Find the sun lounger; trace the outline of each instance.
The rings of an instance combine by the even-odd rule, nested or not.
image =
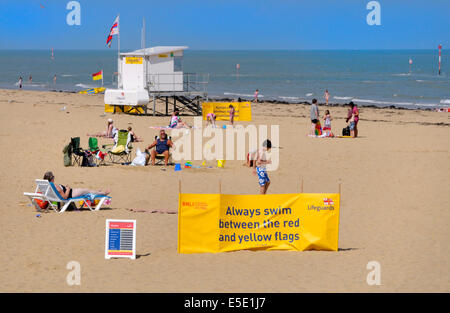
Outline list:
[[[92,211],[98,211],[106,200],[111,198],[111,197],[104,195],[87,194],[77,197],[65,199],[60,195],[56,188],[54,184],[46,180],[36,179],[37,187],[35,193],[24,193],[25,196],[29,197],[31,201],[35,207],[40,209],[35,200],[38,199],[49,202],[49,206],[56,212],[63,213],[72,203],[74,204],[77,202],[83,202],[83,206],[85,205]],[[97,199],[101,201],[94,207],[90,205]],[[59,203],[63,206],[59,209],[57,203]]]

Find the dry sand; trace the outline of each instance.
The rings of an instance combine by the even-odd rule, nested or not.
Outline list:
[[[177,211],[178,178],[182,179],[184,192],[205,193],[218,191],[218,178],[222,178],[222,193],[239,194],[258,193],[257,180],[240,161],[229,161],[224,169],[193,169],[174,172],[171,166],[166,172],[157,167],[104,166],[96,168],[64,167],[62,149],[71,137],[80,136],[82,146],[88,146],[86,133],[103,131],[107,118],[113,117],[118,128],[126,128],[129,124],[146,142],[133,145],[142,149],[152,141],[157,131],[148,127],[168,124],[168,117],[137,116],[104,114],[103,96],[99,95],[80,95],[67,93],[0,90],[1,121],[0,142],[2,153],[0,207],[1,226],[0,292],[349,292],[450,292],[449,262],[450,214],[449,171],[450,133],[448,113],[391,109],[360,108],[360,139],[318,139],[305,136],[309,129],[309,107],[301,104],[254,104],[253,109],[253,124],[280,124],[280,168],[270,173],[271,183],[268,193],[289,193],[298,191],[299,177],[304,177],[304,192],[337,192],[339,177],[343,182],[340,221],[339,252],[311,251],[304,252],[262,251],[243,251],[219,254],[181,255],[177,253],[177,214],[130,213],[132,208]],[[110,188],[113,199],[111,209],[98,212],[87,211],[43,214],[39,219],[22,192],[34,190],[34,179],[41,178],[46,170],[53,170],[57,182],[75,187]],[[104,259],[104,230],[106,218],[137,219],[137,260]],[[70,286],[66,283],[67,265],[71,260],[81,263],[81,286]],[[381,286],[369,286],[366,281],[368,261],[378,261],[381,265]],[[345,108],[330,107],[333,117],[333,129],[337,134],[344,126]],[[192,124],[192,116],[183,118]],[[100,144],[111,142],[101,138]]]

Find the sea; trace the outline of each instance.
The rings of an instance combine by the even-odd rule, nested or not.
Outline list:
[[[230,50],[188,50],[184,52],[182,66],[185,73],[208,74],[207,92],[210,99],[252,99],[256,89],[259,89],[259,100],[292,103],[309,102],[314,98],[323,104],[325,89],[330,93],[329,103],[344,104],[352,101],[360,106],[395,107],[414,109],[432,109],[450,106],[450,57],[446,50],[442,51],[441,75],[438,75],[438,50],[428,50],[248,50],[244,51]],[[0,50],[0,88],[17,89],[19,76],[23,77],[23,89],[28,90],[46,90],[75,92],[101,86],[101,81],[93,81],[91,75],[103,69],[104,76],[103,83],[106,88],[116,87],[117,52],[111,49],[99,50],[54,50],[53,60],[50,50]],[[52,81],[56,74],[56,82]]]

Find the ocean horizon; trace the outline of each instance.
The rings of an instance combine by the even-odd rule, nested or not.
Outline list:
[[[255,90],[259,89],[259,98],[263,101],[275,101],[292,103],[309,102],[315,97],[320,103],[325,102],[324,93],[327,89],[330,94],[330,103],[343,104],[352,101],[361,106],[416,108],[438,108],[450,105],[450,77],[445,70],[450,59],[443,50],[441,75],[438,75],[438,56],[437,49],[428,49],[328,50],[203,50],[189,49],[184,52],[183,69],[185,73],[209,74],[208,94],[209,98],[231,98],[252,99]],[[117,50],[74,50],[54,49],[54,60],[51,59],[51,50],[34,49],[28,50],[0,50],[0,88],[17,89],[19,76],[23,77],[23,89],[28,90],[52,90],[74,92],[101,86],[101,81],[93,81],[90,74],[104,70],[104,87],[115,88],[114,74],[117,70]],[[52,83],[54,75],[57,75],[56,84]],[[409,59],[413,61],[410,72]],[[241,65],[239,71],[235,68],[237,64]],[[132,51],[132,49],[125,49],[120,52]]]

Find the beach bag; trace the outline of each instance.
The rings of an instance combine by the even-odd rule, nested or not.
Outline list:
[[[63,150],[64,156],[64,166],[71,166],[71,159],[72,147],[71,143],[70,143],[66,145]]]
[[[343,128],[342,132],[342,136],[350,136],[350,127],[348,126],[344,128]]]
[[[138,148],[137,147],[136,156],[133,160],[131,164],[131,165],[136,166],[145,166],[146,158],[146,154],[141,152],[142,151]]]
[[[85,151],[82,159],[82,163],[81,166],[84,167],[95,167],[96,165],[93,155],[89,151]]]
[[[319,120],[316,124],[315,129],[315,135],[318,136],[322,135],[322,128],[320,123]]]

